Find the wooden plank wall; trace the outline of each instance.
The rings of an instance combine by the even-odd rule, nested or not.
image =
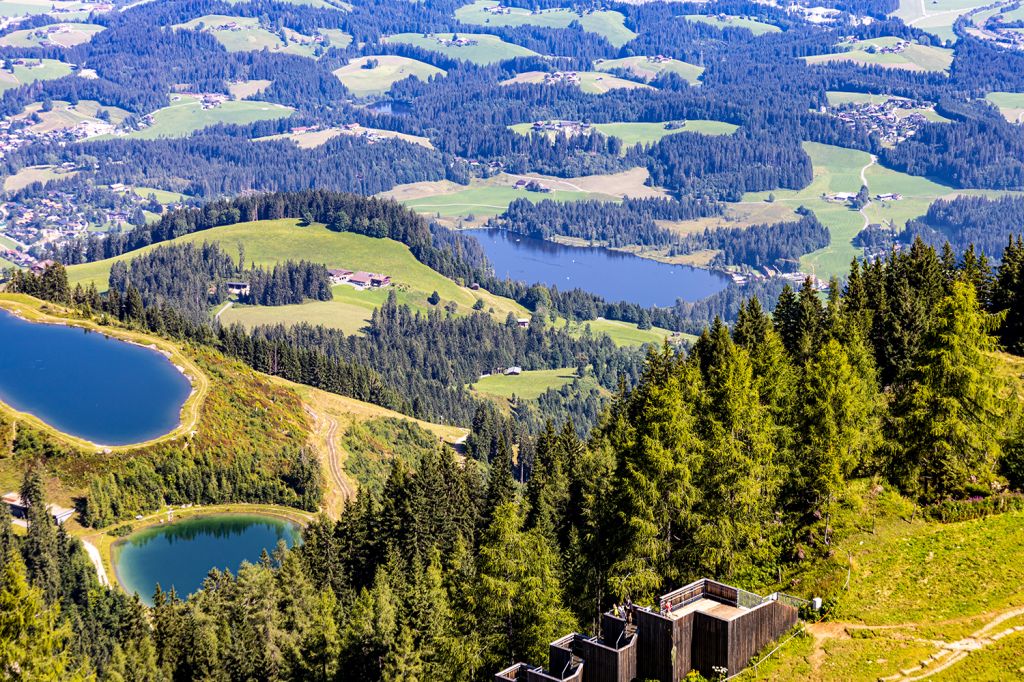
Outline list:
[[[717,667],[727,667],[729,663],[730,645],[730,622],[718,619],[699,612],[695,614],[693,626],[692,647],[692,669],[697,669],[705,678],[717,680],[718,676],[712,668]]]
[[[632,637],[626,647],[617,650],[589,640],[581,640],[577,642],[577,653],[584,661],[584,669],[583,682],[631,682],[637,675],[636,637]]]
[[[634,622],[638,625],[637,639],[637,675],[639,679],[658,680],[662,682],[675,682],[678,678],[673,677],[674,642],[672,621],[657,614],[640,609],[634,609]]]
[[[798,617],[797,609],[776,601],[771,601],[746,613],[730,622],[728,667],[730,675],[737,673],[766,645],[780,636],[796,624]]]

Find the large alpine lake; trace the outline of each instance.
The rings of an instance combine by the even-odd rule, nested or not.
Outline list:
[[[730,281],[723,274],[687,266],[667,264],[603,248],[567,246],[542,239],[529,237],[497,229],[476,229],[467,232],[479,240],[498,277],[556,286],[562,291],[578,288],[601,296],[609,302],[625,301],[645,306],[672,306],[679,299],[694,301],[704,298],[724,289]]]
[[[60,431],[96,443],[107,445],[125,445],[153,439],[172,431],[179,423],[181,408],[192,390],[189,380],[162,353],[74,326],[28,322],[0,308],[0,400],[19,411],[30,413]]]
[[[157,583],[166,592],[173,587],[182,598],[198,590],[211,568],[236,572],[244,561],[257,563],[263,550],[272,553],[280,539],[290,547],[302,536],[299,526],[281,518],[257,514],[218,514],[195,517],[142,529],[114,546],[113,559],[118,579],[128,593],[137,593],[145,604],[152,605],[152,598]]]

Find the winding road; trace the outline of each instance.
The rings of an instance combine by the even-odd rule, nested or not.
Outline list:
[[[356,492],[343,470],[337,444],[338,420],[329,414],[321,414],[308,406],[304,406],[306,411],[314,421],[314,426],[318,436],[322,433],[324,455],[326,456],[327,469],[332,487],[339,494],[343,501],[353,498]]]

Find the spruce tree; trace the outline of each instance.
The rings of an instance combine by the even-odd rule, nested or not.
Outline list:
[[[956,281],[950,295],[941,301],[936,310],[933,327],[905,381],[898,386],[885,431],[890,475],[909,492],[918,493],[926,499],[965,495],[973,489],[981,490],[991,482],[999,453],[1000,422],[1004,408],[1000,394],[1002,383],[995,373],[992,353],[996,342],[989,332],[992,322],[978,305],[973,286],[963,281]]]

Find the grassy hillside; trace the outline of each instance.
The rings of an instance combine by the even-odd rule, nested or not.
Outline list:
[[[712,120],[695,119],[695,120],[656,122],[617,122],[592,125],[592,128],[609,137],[617,137],[628,147],[656,142],[669,135],[685,132],[691,132],[709,135],[720,135],[731,134],[737,130],[738,126],[728,123]],[[533,123],[520,123],[509,127],[515,132],[525,135],[532,134]],[[557,134],[553,131],[546,131],[545,134],[552,138]]]
[[[1014,512],[973,521],[945,524],[915,519],[911,506],[890,492],[858,482],[854,502],[862,506],[858,515],[864,529],[847,537],[835,549],[829,578],[841,588],[849,570],[849,588],[841,591],[834,612],[825,622],[809,625],[807,634],[791,641],[751,677],[766,680],[807,679],[838,680],[918,679],[918,675],[950,680],[1019,679],[1024,634],[1015,627],[1024,624],[1024,568],[1018,559],[1024,548],[1024,513]],[[804,586],[811,595],[819,584],[812,579]]]
[[[956,41],[957,38],[952,28],[955,21],[963,14],[972,9],[985,6],[990,3],[979,0],[932,0],[926,3],[919,0],[900,0],[899,7],[892,15],[899,18],[909,25],[922,30],[946,40]]]
[[[697,84],[705,69],[700,66],[674,59],[665,59],[657,61],[650,57],[642,56],[635,56],[617,59],[599,60],[595,62],[594,68],[599,71],[607,71],[623,69],[644,80],[650,80],[664,73],[675,73],[692,84]]]
[[[285,118],[291,115],[293,108],[273,103],[248,100],[241,101],[231,100],[210,108],[204,108],[198,99],[187,96],[178,96],[178,99],[168,106],[152,113],[153,123],[148,127],[117,136],[118,138],[147,139],[185,137],[197,130],[218,124],[238,124],[242,125],[262,120]],[[115,139],[114,135],[105,135],[89,139],[94,140]]]
[[[584,72],[576,72],[579,79],[577,86],[583,92],[589,94],[603,94],[616,89],[625,89],[652,88],[646,84],[620,78],[600,72]],[[517,74],[512,78],[501,82],[502,85],[529,84],[544,84],[549,75],[546,71],[530,71]]]
[[[475,392],[483,395],[508,399],[514,395],[522,399],[529,400],[535,399],[550,389],[557,389],[571,382],[576,376],[576,370],[572,368],[561,368],[561,369],[525,371],[518,375],[509,375],[497,374],[484,377],[473,383],[471,387]]]
[[[42,47],[52,45],[63,47],[70,47],[90,41],[95,34],[105,29],[103,26],[83,23],[61,23],[49,25],[35,29],[27,29],[14,31],[3,36],[0,40],[0,46],[9,47]]]
[[[335,300],[328,302],[312,302],[289,306],[232,308],[223,313],[221,320],[251,325],[272,322],[294,322],[303,321],[326,324],[352,332],[366,324],[373,309],[385,301],[390,291],[395,291],[400,302],[425,310],[428,305],[426,299],[434,291],[438,291],[443,304],[453,300],[462,312],[469,312],[478,298],[485,300],[485,311],[494,308],[494,314],[503,320],[510,311],[521,317],[528,313],[512,301],[492,295],[485,291],[472,291],[453,282],[416,260],[406,246],[390,239],[376,239],[357,234],[332,232],[322,225],[299,227],[295,218],[224,226],[191,234],[169,242],[174,244],[216,242],[229,253],[236,254],[239,242],[245,245],[246,259],[262,266],[270,266],[284,260],[308,260],[337,268],[385,273],[392,277],[394,285],[388,289],[359,291],[347,285],[334,287]],[[152,246],[112,259],[74,266],[68,269],[71,285],[92,283],[105,291],[111,265],[118,260],[128,260],[157,247]]]
[[[334,75],[357,97],[385,94],[396,82],[412,77],[425,81],[434,76],[445,76],[446,71],[415,59],[394,55],[373,55],[353,59],[346,65],[334,70]],[[366,68],[371,61],[376,64],[371,68]]]
[[[909,175],[883,167],[867,152],[807,142],[803,146],[813,163],[813,180],[805,189],[750,193],[743,197],[744,202],[765,201],[773,194],[776,202],[792,209],[804,206],[813,210],[820,221],[830,229],[831,239],[830,245],[801,258],[801,268],[823,278],[846,273],[852,258],[862,255],[861,249],[854,247],[850,242],[868,223],[892,224],[900,231],[908,220],[924,214],[936,199],[964,195],[997,196],[1002,193],[979,190],[958,190],[921,177]],[[903,198],[897,201],[871,201],[862,212],[854,211],[847,203],[826,201],[822,195],[843,192],[856,193],[865,182],[872,197],[881,193],[901,193]]]
[[[72,65],[65,62],[53,59],[23,59],[20,64],[15,64],[9,69],[0,70],[0,92],[37,81],[55,79],[70,75],[73,71]]]
[[[863,65],[877,65],[890,68],[896,68],[914,71],[930,71],[941,72],[949,69],[953,59],[953,50],[911,43],[900,52],[881,52],[882,48],[890,48],[905,41],[892,37],[881,37],[837,45],[837,53],[811,56],[803,58],[810,64],[816,64],[841,61],[847,61]]]
[[[546,9],[534,12],[526,9],[514,7],[502,8],[506,13],[493,13],[494,9],[500,7],[500,3],[494,0],[479,0],[456,10],[455,18],[465,24],[495,26],[512,26],[531,25],[549,28],[567,28],[572,22],[578,22],[584,30],[602,35],[615,47],[620,47],[635,38],[637,34],[625,26],[625,18],[620,12],[606,10],[599,10],[580,12],[563,8]]]
[[[1024,93],[996,92],[986,94],[986,100],[996,106],[1007,120],[1011,122],[1018,123],[1024,120]]]
[[[518,57],[537,56],[535,52],[524,47],[503,41],[500,37],[484,34],[459,33],[458,38],[469,40],[473,44],[457,45],[449,43],[455,34],[450,33],[425,35],[417,33],[401,33],[384,38],[385,42],[406,44],[440,53],[452,58],[464,60],[480,65],[486,65]]]

